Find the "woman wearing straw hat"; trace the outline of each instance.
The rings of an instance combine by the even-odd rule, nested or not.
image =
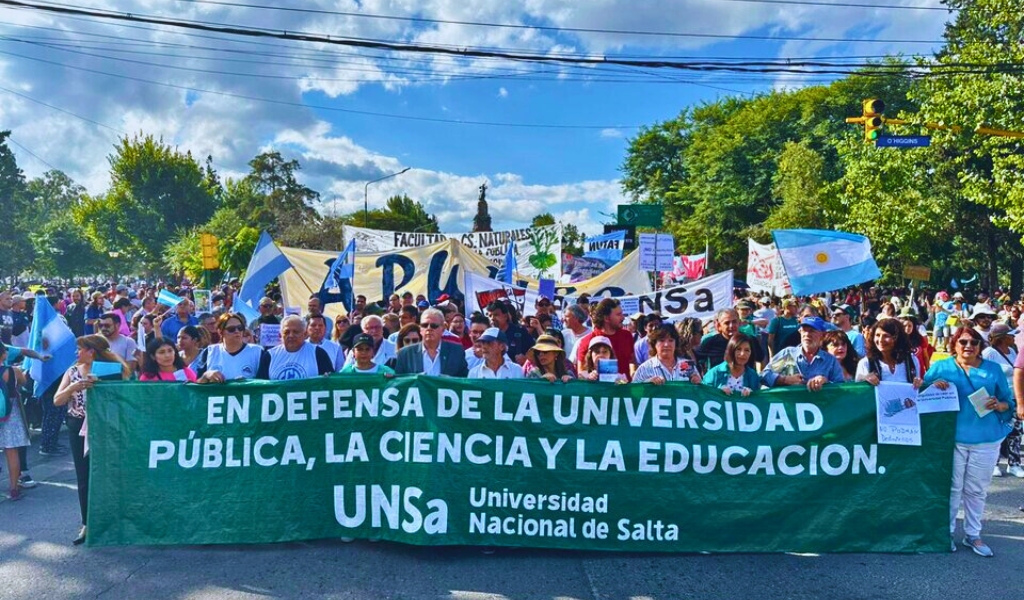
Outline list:
[[[562,347],[558,345],[557,340],[551,335],[540,335],[533,347],[528,350],[526,354],[529,364],[534,365],[527,373],[526,377],[530,379],[545,379],[551,382],[561,381],[566,382],[574,378],[566,367],[565,353]]]

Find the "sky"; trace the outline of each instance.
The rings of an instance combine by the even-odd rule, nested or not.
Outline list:
[[[695,73],[670,69],[544,63],[358,48],[334,44],[252,37],[3,6],[0,1],[0,129],[11,129],[12,148],[27,178],[58,168],[96,195],[110,187],[107,157],[121,136],[149,133],[200,159],[210,156],[222,178],[244,176],[254,155],[273,149],[300,163],[299,180],[321,194],[324,214],[343,214],[359,210],[381,206],[390,195],[406,194],[437,216],[443,232],[469,231],[481,183],[485,183],[494,230],[521,227],[544,211],[593,235],[614,218],[617,204],[629,202],[618,180],[629,142],[639,129],[675,117],[686,107],[732,95],[745,95],[818,83],[821,79],[782,74]],[[460,49],[497,49],[509,53],[554,56],[695,60],[726,57],[755,59],[876,57],[888,54],[929,55],[939,48],[945,22],[952,17],[937,0],[576,0],[360,0],[130,0],[64,0],[60,5],[186,22],[304,33],[320,38],[374,40]],[[408,172],[367,185],[369,181],[409,168]]]

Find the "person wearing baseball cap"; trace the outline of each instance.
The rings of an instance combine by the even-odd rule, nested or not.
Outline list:
[[[388,377],[395,377],[395,371],[386,365],[374,362],[376,347],[376,340],[368,334],[359,334],[353,337],[352,353],[354,360],[340,371],[343,374],[379,374]]]
[[[858,356],[863,357],[866,353],[866,346],[864,336],[852,326],[851,314],[853,310],[848,304],[840,304],[832,308],[831,315],[831,321],[837,328],[846,334]]]
[[[827,328],[826,322],[818,316],[804,317],[799,324],[800,345],[779,350],[770,363],[763,371],[761,377],[762,382],[769,387],[793,386],[797,385],[806,386],[809,391],[819,391],[828,383],[843,383],[845,379],[842,369],[836,359],[822,348],[822,337]]]
[[[524,377],[522,367],[515,363],[505,360],[508,342],[505,333],[496,327],[490,327],[475,341],[482,349],[483,362],[469,371],[468,378],[473,379],[518,379]]]

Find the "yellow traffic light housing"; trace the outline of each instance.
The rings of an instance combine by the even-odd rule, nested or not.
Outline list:
[[[883,114],[885,107],[884,101],[874,98],[863,100],[862,107],[865,140],[869,142],[875,142],[882,135],[885,122]]]
[[[206,233],[200,233],[202,264],[204,270],[215,270],[219,268],[218,251],[217,247],[218,241],[214,235]]]

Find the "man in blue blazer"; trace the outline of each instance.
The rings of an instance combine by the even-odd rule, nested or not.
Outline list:
[[[441,342],[445,326],[444,314],[437,309],[429,308],[420,315],[420,329],[422,342],[404,347],[397,354],[395,370],[398,375],[411,374],[420,374],[436,376],[467,377],[468,372],[464,350],[460,344]]]

